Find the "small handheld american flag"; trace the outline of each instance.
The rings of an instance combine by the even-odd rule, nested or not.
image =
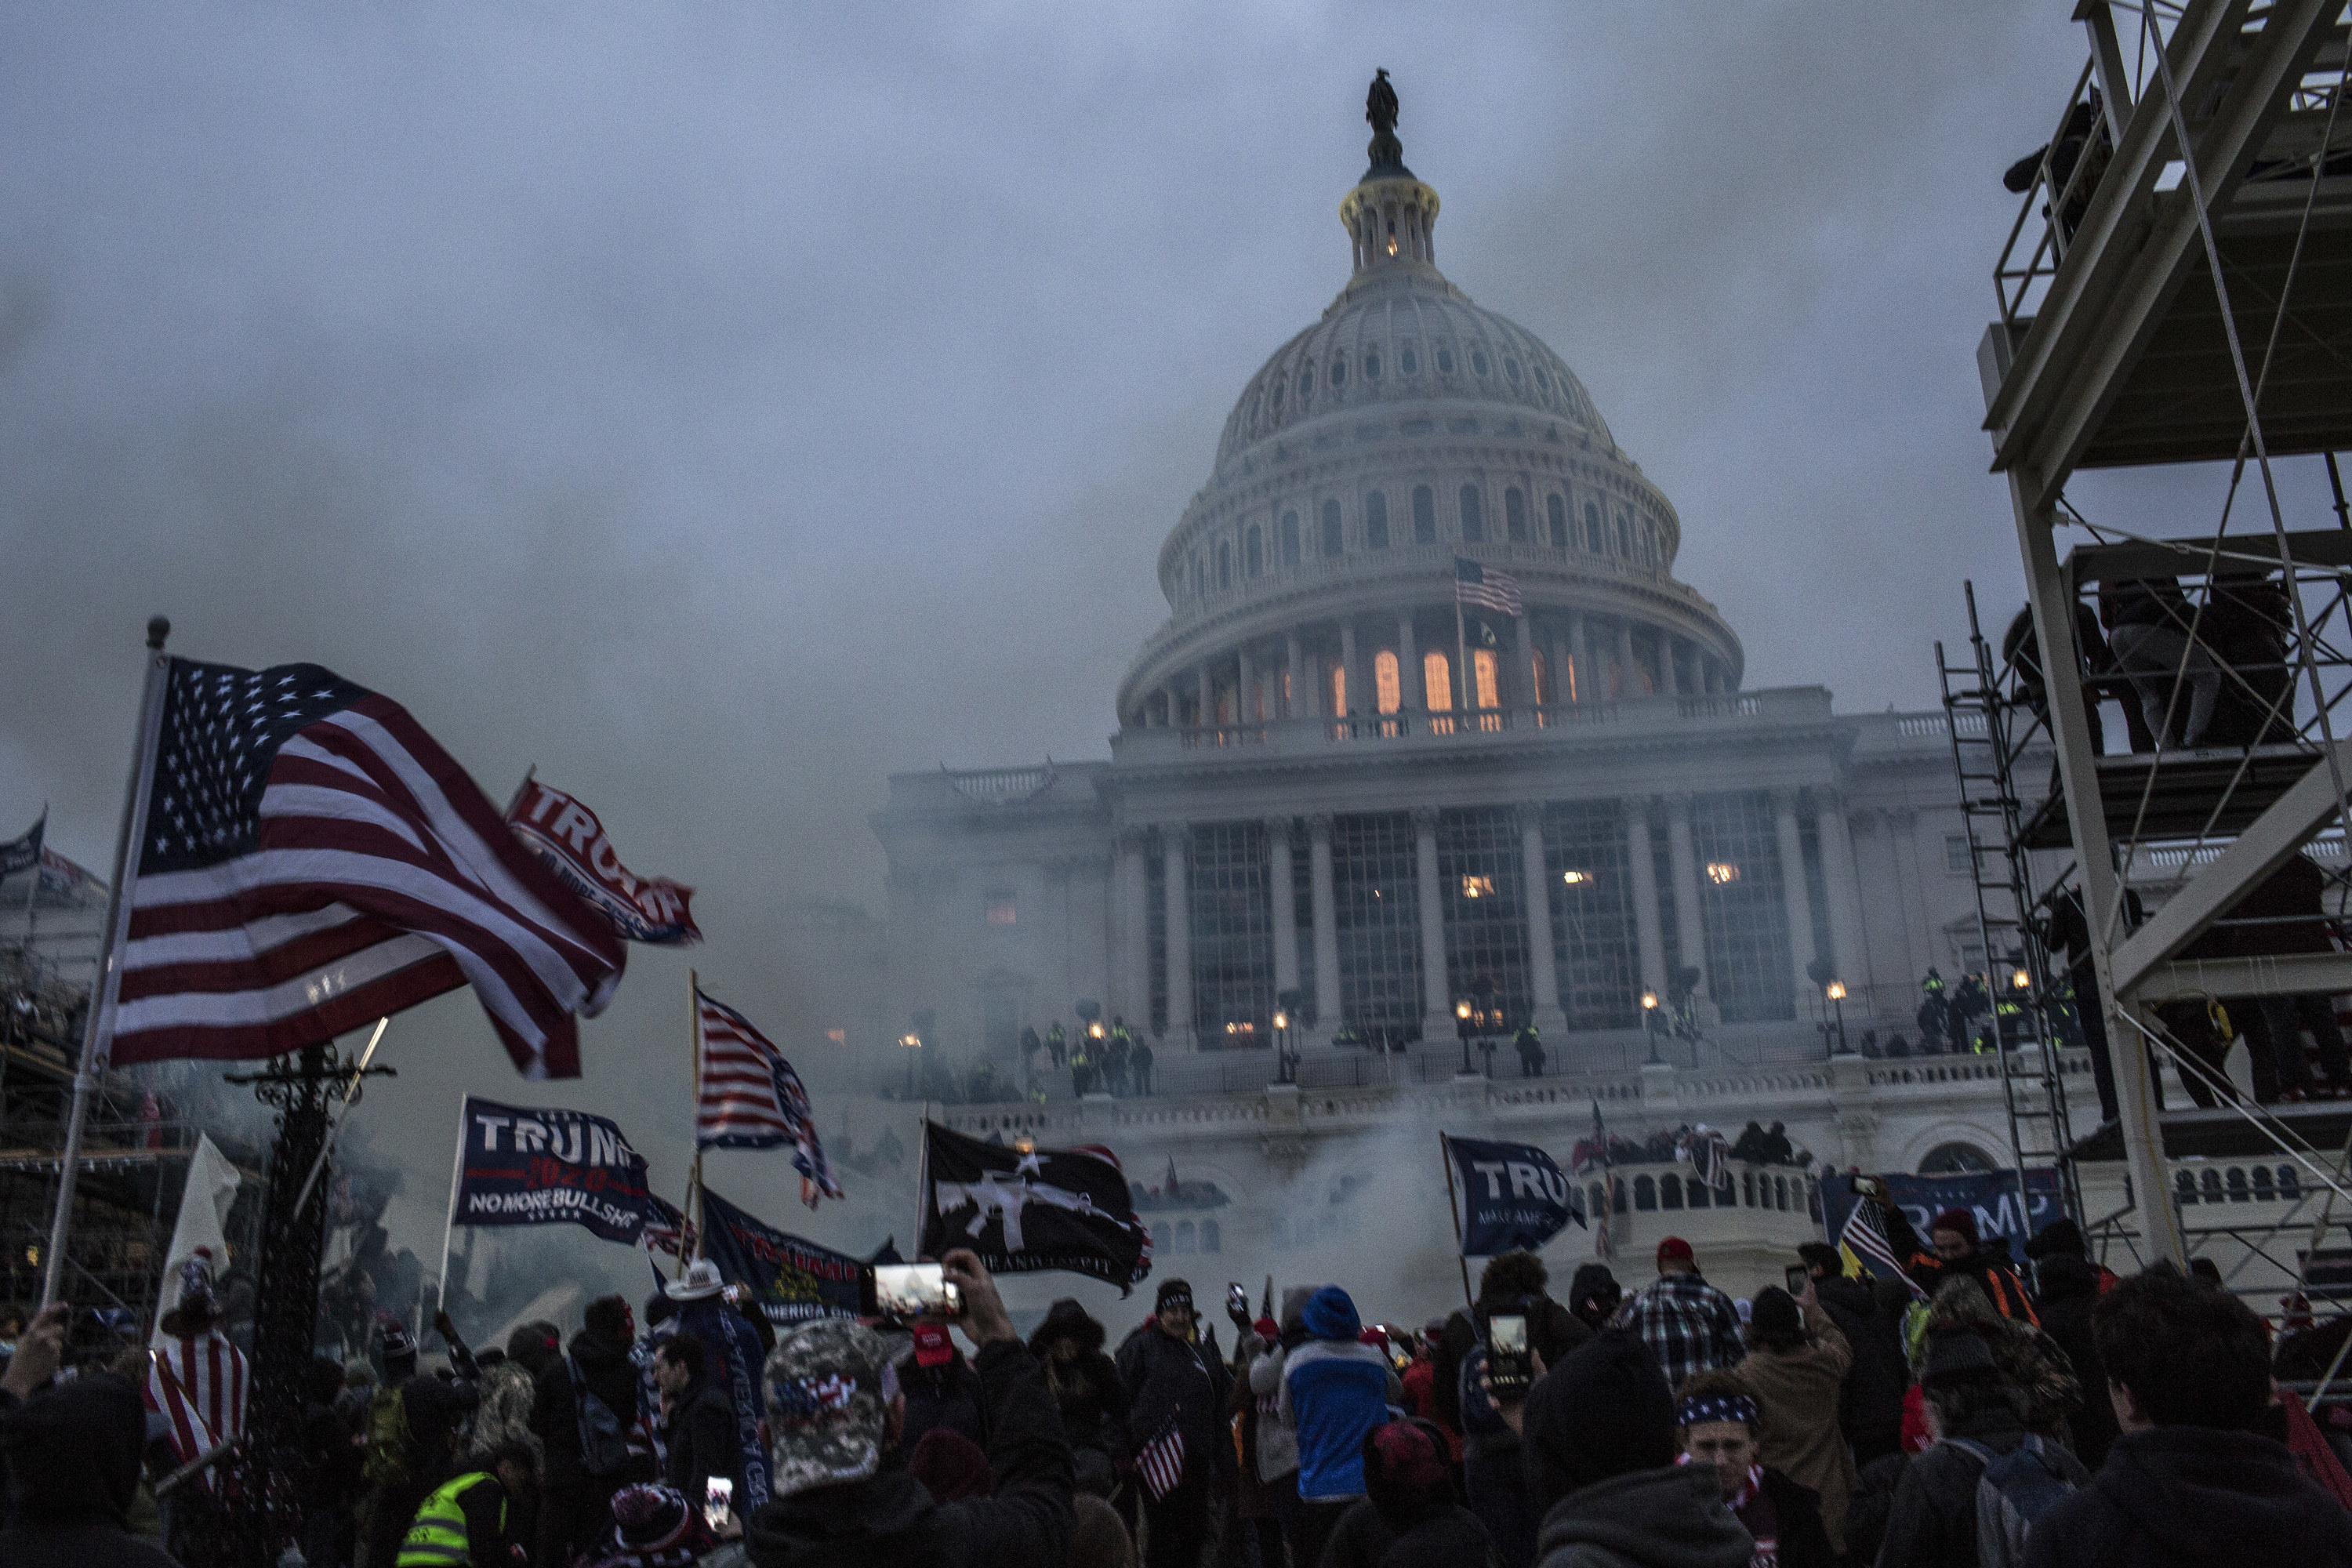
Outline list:
[[[1458,605],[1481,607],[1516,617],[1523,612],[1520,587],[1515,577],[1461,556],[1455,560],[1456,574],[1455,595]]]
[[[1181,1432],[1172,1421],[1160,1436],[1144,1446],[1138,1455],[1138,1467],[1147,1495],[1155,1502],[1164,1500],[1181,1482],[1183,1465],[1183,1446]]]
[[[1879,1205],[1871,1198],[1858,1194],[1840,1235],[1840,1245],[1850,1254],[1880,1266],[1887,1277],[1904,1279],[1916,1294],[1924,1294],[1907,1277],[1895,1253]]]

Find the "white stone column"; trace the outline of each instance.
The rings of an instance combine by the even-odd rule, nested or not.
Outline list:
[[[1808,972],[1817,954],[1797,810],[1796,790],[1779,787],[1771,793],[1783,887],[1785,916],[1789,926],[1790,962],[1794,978],[1795,1016],[1801,1020],[1808,1016],[1808,997],[1818,1002],[1822,992]]]
[[[1332,820],[1327,814],[1309,817],[1310,895],[1315,950],[1314,984],[1317,1016],[1314,1037],[1318,1043],[1328,1041],[1342,1022],[1332,848]]]
[[[1210,664],[1204,659],[1195,665],[1195,681],[1198,705],[1198,728],[1214,728],[1216,721],[1213,679]]]
[[[1522,689],[1518,705],[1532,709],[1539,702],[1538,685],[1536,671],[1536,645],[1530,623],[1527,616],[1523,613],[1515,618],[1515,633],[1517,639],[1518,675]]]
[[[1150,1013],[1149,892],[1146,832],[1139,828],[1122,828],[1118,839],[1118,867],[1121,946],[1114,969],[1119,992],[1118,1011],[1134,1022],[1136,1029],[1148,1030]]]
[[[1292,818],[1285,815],[1267,820],[1269,893],[1273,918],[1275,987],[1277,994],[1298,988]]]
[[[1340,659],[1345,677],[1345,712],[1335,716],[1343,718],[1370,712],[1374,705],[1369,701],[1363,683],[1355,628],[1351,621],[1340,622],[1341,649]]]
[[[1678,967],[1697,967],[1701,972],[1701,987],[1706,986],[1705,933],[1700,889],[1691,826],[1691,799],[1687,794],[1668,796],[1668,831],[1673,898],[1676,914]]]
[[[1842,793],[1832,788],[1815,788],[1811,795],[1829,910],[1832,952],[1830,959],[1849,988],[1874,986],[1874,981],[1863,927],[1859,880],[1848,818]]]
[[[1559,995],[1550,902],[1552,882],[1547,867],[1542,837],[1543,808],[1540,803],[1527,803],[1518,807],[1517,820],[1521,837],[1523,896],[1527,901],[1530,967],[1533,993],[1533,1021],[1538,1032],[1551,1041],[1555,1051],[1568,1026]]]
[[[1658,996],[1663,1006],[1666,990],[1667,958],[1664,949],[1663,930],[1650,826],[1650,802],[1646,796],[1629,796],[1622,801],[1629,875],[1633,900],[1638,965],[1643,986]]]
[[[1550,666],[1549,671],[1551,704],[1567,704],[1570,700],[1571,680],[1570,675],[1571,664],[1568,650],[1569,645],[1559,634],[1559,627],[1555,625],[1549,646]]]
[[[1423,973],[1423,1036],[1424,1045],[1436,1045],[1451,1037],[1454,1020],[1447,964],[1436,833],[1438,815],[1434,807],[1418,807],[1412,813],[1415,838],[1417,898]]]
[[[1190,942],[1190,908],[1187,845],[1190,828],[1183,823],[1168,823],[1160,826],[1164,877],[1165,949],[1168,994],[1168,1031],[1178,1049],[1188,1051],[1198,1049],[1193,1016],[1193,992]]]
[[[1624,698],[1641,697],[1640,672],[1635,655],[1633,626],[1630,621],[1621,620],[1618,626],[1617,641],[1619,660],[1622,671],[1621,693]]]
[[[1255,709],[1255,671],[1248,647],[1245,643],[1238,651],[1238,682],[1236,702],[1236,723],[1245,725],[1254,723],[1258,720]]]
[[[1282,714],[1286,718],[1297,718],[1313,711],[1312,697],[1307,690],[1307,676],[1302,645],[1298,634],[1294,630],[1286,635],[1286,647],[1289,687],[1288,699]]]

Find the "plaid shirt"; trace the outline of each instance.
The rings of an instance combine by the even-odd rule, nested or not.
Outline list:
[[[1671,1393],[1695,1372],[1734,1366],[1745,1356],[1740,1322],[1732,1300],[1694,1272],[1661,1275],[1655,1282],[1628,1299],[1612,1321],[1614,1326],[1632,1327],[1650,1347],[1662,1365]]]

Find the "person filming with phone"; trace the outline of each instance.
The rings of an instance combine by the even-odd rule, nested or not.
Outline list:
[[[960,1304],[956,1323],[978,1347],[972,1363],[988,1420],[988,1458],[997,1483],[993,1496],[940,1504],[902,1467],[884,1464],[904,1430],[905,1404],[886,1344],[874,1331],[846,1319],[818,1320],[782,1334],[762,1373],[772,1440],[772,1500],[751,1514],[744,1533],[749,1560],[759,1568],[814,1568],[821,1564],[943,1564],[954,1568],[1033,1568],[1063,1562],[1073,1518],[1071,1455],[1043,1369],[1015,1333],[992,1279],[972,1252],[956,1248],[936,1267],[959,1300],[940,1300],[917,1321],[937,1324]]]

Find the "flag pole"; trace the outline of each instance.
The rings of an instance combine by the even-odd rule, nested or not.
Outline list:
[[[923,1256],[924,1224],[928,1189],[928,1160],[929,1138],[929,1101],[927,1098],[921,1104],[918,1131],[919,1138],[915,1226],[911,1245],[918,1260]]]
[[[1465,733],[1469,724],[1468,716],[1474,706],[1474,684],[1466,655],[1466,632],[1461,599],[1458,567],[1454,593],[1457,625],[1457,668],[1461,699],[1457,709],[1458,721]]]
[[[689,1042],[693,1100],[688,1132],[693,1151],[685,1215],[695,1229],[693,1256],[690,1259],[682,1236],[680,1239],[678,1278],[682,1279],[692,1261],[699,1259],[703,1254],[702,1178],[703,1153],[699,1142],[699,1101],[703,1047],[699,1012],[698,970],[689,968]]]
[[[389,1016],[381,1017],[352,1078],[342,1101],[342,1114],[333,1124],[308,1173],[296,1201],[294,1213],[300,1213],[334,1148],[375,1051],[388,1026]]]
[[[58,1192],[44,1265],[42,1308],[56,1302],[61,1287],[83,1131],[110,1048],[114,1005],[120,988],[120,954],[132,904],[127,887],[143,833],[171,662],[163,648],[171,628],[169,619],[159,616],[147,622],[147,664],[136,742],[121,820],[102,946],[88,1008],[85,1038],[78,1067],[59,1172]]]
[[[1449,1211],[1452,1217],[1457,1243],[1456,1253],[1467,1309],[1475,1315],[1475,1300],[1472,1291],[1462,1246],[1461,1209],[1457,1196],[1448,1136],[1440,1131],[1441,1158],[1445,1169],[1449,1200]]]
[[[454,1150],[450,1193],[445,1222],[445,1230],[436,1289],[436,1312],[446,1310],[446,1277],[454,1229],[454,1218],[463,1171],[463,1154],[466,1145],[467,1097],[461,1096],[459,1126]],[[420,1321],[416,1336],[421,1343],[424,1325]],[[376,1037],[381,1038],[383,1026],[380,1023]],[[471,1257],[471,1245],[469,1240],[469,1260]]]
[[[49,804],[45,801],[39,823],[40,843],[36,848],[25,908],[26,921],[26,944],[29,957],[33,944],[37,918],[35,906],[41,878],[41,859],[46,845],[46,824]]]

